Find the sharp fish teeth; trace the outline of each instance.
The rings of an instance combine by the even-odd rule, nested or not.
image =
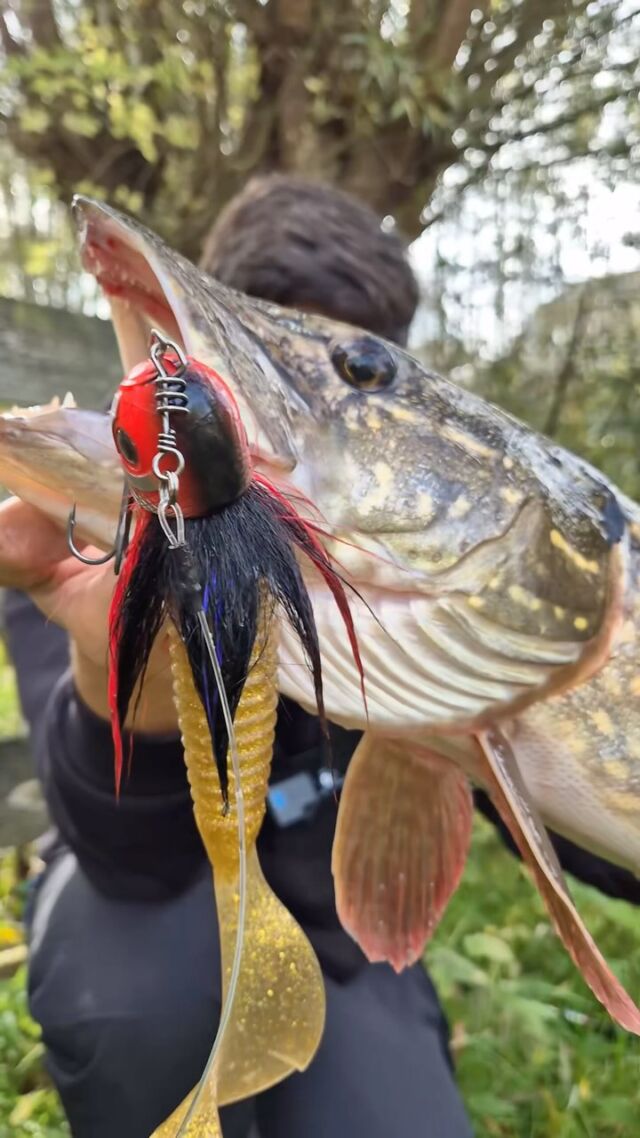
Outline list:
[[[24,420],[59,410],[61,408],[76,408],[77,405],[72,394],[68,392],[62,401],[55,395],[47,405],[33,405],[29,407],[23,407],[15,405],[1,414],[0,418],[5,419],[11,419],[16,418]]]

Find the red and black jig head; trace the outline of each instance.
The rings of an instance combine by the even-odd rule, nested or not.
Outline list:
[[[232,716],[238,707],[267,596],[273,608],[280,606],[301,641],[313,676],[318,712],[325,728],[320,652],[312,607],[295,552],[303,552],[322,574],[339,607],[361,676],[362,668],[352,619],[343,584],[311,528],[276,489],[254,475],[246,435],[234,397],[218,373],[182,353],[179,347],[153,331],[149,360],[137,366],[121,383],[111,407],[113,436],[125,473],[125,489],[115,549],[99,562],[114,558],[119,575],[110,610],[110,669],[109,692],[116,762],[116,785],[119,789],[123,762],[122,730],[134,693],[144,676],[153,644],[167,616],[179,628],[209,727],[225,806],[228,801],[227,753],[229,740],[215,675],[221,679]],[[69,540],[73,552],[73,520],[71,516]],[[130,540],[132,518],[136,529]]]

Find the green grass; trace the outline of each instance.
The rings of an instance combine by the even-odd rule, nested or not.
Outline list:
[[[28,1014],[25,985],[26,971],[22,969],[10,979],[0,980],[0,1138],[68,1138],[69,1133],[56,1094],[47,1080],[42,1063],[43,1050],[37,1027]],[[0,950],[11,948],[23,942],[23,932],[20,920],[24,902],[24,885],[16,880],[16,860],[10,852],[0,859]],[[0,640],[0,737],[13,736],[22,730],[13,669],[8,665],[3,644]]]
[[[8,662],[4,643],[0,638],[0,737],[13,737],[21,733],[24,729],[20,713],[17,692],[15,673],[13,668]]]
[[[488,822],[476,821],[473,845],[464,879],[427,954],[428,965],[442,995],[450,1020],[459,1082],[479,1138],[631,1138],[640,1131],[640,1041],[615,1028],[589,992],[550,929],[543,907],[522,866],[507,853]],[[67,1138],[68,1134],[57,1100],[44,1075],[38,1030],[27,1014],[24,970],[10,980],[0,981],[0,1138]],[[582,915],[617,973],[635,997],[640,997],[640,910],[602,897],[594,891],[576,884],[573,892]],[[11,856],[0,862],[0,949],[20,940],[21,893],[15,882]],[[16,728],[14,682],[0,655],[0,733]]]
[[[0,1138],[68,1138],[69,1133],[56,1094],[47,1081],[42,1065],[42,1048],[37,1027],[29,1017],[26,1005],[25,976],[22,970],[10,980],[0,981]]]
[[[478,819],[467,870],[426,958],[445,1004],[451,1023],[459,1084],[480,1138],[521,1138],[631,1138],[640,1132],[640,1040],[615,1027],[586,987],[550,927],[541,902],[522,866],[507,853],[489,823]],[[635,997],[640,999],[640,909],[602,897],[595,891],[572,881],[572,891],[581,914],[615,971]]]

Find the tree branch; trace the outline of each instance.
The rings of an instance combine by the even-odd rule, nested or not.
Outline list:
[[[11,35],[7,22],[7,14],[4,12],[0,12],[0,42],[7,57],[17,57],[25,54],[25,47],[20,43]]]
[[[634,86],[625,91],[615,90],[608,93],[588,104],[575,107],[545,123],[538,123],[529,128],[511,132],[493,143],[486,143],[483,139],[469,138],[465,145],[465,149],[474,149],[482,151],[486,155],[493,156],[506,145],[510,143],[525,141],[539,135],[546,135],[564,127],[571,125],[585,115],[595,113],[603,109],[610,103],[624,97],[637,95],[640,91],[640,86]]]
[[[549,436],[554,435],[558,427],[562,410],[566,400],[569,384],[575,373],[574,369],[575,357],[583,331],[586,318],[586,301],[587,285],[582,285],[579,290],[576,311],[570,341],[568,345],[563,364],[556,377],[555,388],[547,417],[542,431]]]
[[[51,0],[33,0],[25,6],[34,42],[40,47],[47,49],[59,46],[61,42],[52,6]]]
[[[429,53],[429,61],[439,68],[445,69],[451,67],[469,28],[471,14],[478,4],[472,0],[449,0],[439,22],[432,47]]]

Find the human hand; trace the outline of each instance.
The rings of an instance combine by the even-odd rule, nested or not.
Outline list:
[[[112,562],[99,566],[86,566],[70,553],[65,534],[60,527],[35,508],[13,497],[0,504],[0,586],[26,591],[46,617],[67,630],[71,640],[71,655],[74,678],[80,696],[93,712],[104,718],[109,718],[108,698],[108,612],[115,581]],[[166,637],[161,636],[153,651],[135,721],[135,730],[155,733],[164,733],[177,730]],[[100,551],[87,547],[87,556],[100,556]]]

